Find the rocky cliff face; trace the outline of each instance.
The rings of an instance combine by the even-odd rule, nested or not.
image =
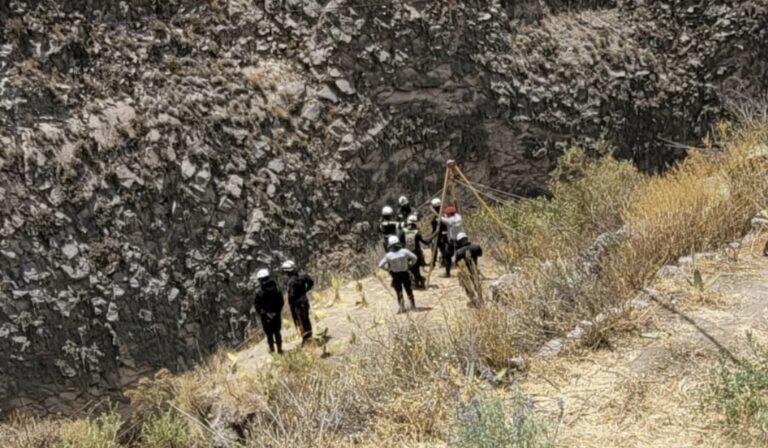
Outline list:
[[[443,160],[455,156],[471,177],[523,194],[543,193],[547,172],[560,148],[604,138],[646,168],[659,167],[681,155],[669,142],[696,142],[716,120],[727,115],[722,105],[729,89],[748,94],[764,91],[768,80],[768,1],[592,1],[403,1],[228,0],[188,1],[27,0],[1,3],[0,109],[0,408],[70,412],[83,402],[116,391],[156,368],[186,369],[219,344],[239,342],[248,314],[253,269],[293,257],[322,264],[349,262],[367,244],[378,208],[403,192],[420,201],[439,188]]]

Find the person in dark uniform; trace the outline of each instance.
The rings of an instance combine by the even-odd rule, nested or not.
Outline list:
[[[309,293],[312,289],[314,285],[313,279],[307,274],[298,270],[295,262],[289,260],[282,264],[282,270],[288,277],[286,284],[286,290],[288,298],[288,302],[293,321],[302,336],[302,346],[312,339],[312,326],[310,318],[310,306]]]
[[[379,264],[380,268],[389,272],[392,278],[392,286],[396,293],[399,307],[398,313],[402,313],[406,311],[403,298],[403,289],[409,297],[411,309],[415,309],[415,303],[409,269],[418,262],[416,255],[401,246],[400,239],[396,236],[390,236],[388,240],[388,252]]]
[[[407,223],[407,218],[413,214],[415,214],[406,196],[401,196],[398,201],[400,207],[399,211],[397,215],[397,221],[402,224],[400,225],[404,228]]]
[[[462,232],[458,234],[457,238],[455,255],[454,256],[454,262],[456,265],[463,261],[471,274],[475,275],[479,274],[478,264],[478,258],[482,256],[483,252],[481,246],[470,242],[466,234]]]
[[[255,301],[255,309],[260,318],[263,331],[265,332],[270,353],[274,353],[276,347],[278,355],[283,353],[281,332],[282,316],[281,316],[284,303],[283,293],[279,288],[277,284],[271,277],[268,269],[262,269],[257,272],[257,278],[260,284],[260,289],[256,292]]]
[[[430,241],[425,241],[422,236],[418,227],[418,216],[412,215],[407,218],[407,223],[400,233],[400,240],[402,245],[417,256],[417,261],[410,269],[414,282],[416,288],[421,289],[425,289],[425,279],[421,273],[421,268],[425,263],[422,245],[428,245]]]
[[[394,211],[389,205],[382,208],[381,219],[379,226],[379,231],[383,237],[383,244],[385,251],[388,250],[388,240],[390,236],[397,236],[401,225],[395,220]]]
[[[431,208],[434,215],[431,224],[432,233],[429,239],[431,241],[435,241],[437,250],[432,253],[431,267],[435,268],[439,252],[443,266],[445,266],[449,257],[446,255],[447,245],[447,225],[440,220],[441,199],[436,198],[431,201]]]
[[[441,222],[446,225],[447,236],[446,251],[446,259],[445,266],[446,270],[443,277],[450,277],[450,273],[452,264],[452,260],[456,252],[459,234],[464,232],[463,221],[462,217],[452,205],[444,209],[444,216],[440,218]]]

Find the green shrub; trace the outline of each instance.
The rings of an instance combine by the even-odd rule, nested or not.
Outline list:
[[[723,428],[727,434],[743,444],[753,444],[761,446],[768,444],[768,347],[757,343],[749,336],[748,341],[750,349],[750,355],[739,364],[724,362],[713,372],[711,380],[706,389],[705,401],[709,407],[722,417]]]
[[[141,446],[144,448],[187,448],[190,444],[190,438],[188,428],[185,420],[179,418],[178,414],[172,410],[158,414],[144,423],[141,432]]]
[[[117,448],[120,446],[118,442],[118,432],[123,423],[121,416],[117,413],[116,409],[111,409],[106,413],[94,418],[74,421],[63,426],[60,433],[61,439],[59,444],[59,448]]]
[[[549,427],[534,415],[532,405],[526,397],[518,393],[513,399],[511,413],[507,413],[507,407],[497,396],[486,394],[476,396],[466,404],[461,404],[458,411],[456,435],[451,446],[465,448],[541,448],[553,446],[553,439]]]

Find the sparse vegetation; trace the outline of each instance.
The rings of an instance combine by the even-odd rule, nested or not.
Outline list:
[[[625,301],[664,264],[676,257],[718,246],[739,236],[768,197],[768,164],[751,150],[767,141],[768,124],[742,132],[728,128],[721,140],[725,150],[708,154],[693,151],[688,159],[662,176],[644,176],[627,163],[614,160],[603,148],[598,159],[586,157],[585,152],[574,148],[566,153],[551,178],[552,197],[527,200],[499,208],[500,217],[517,232],[505,241],[481,210],[468,218],[471,230],[499,247],[490,253],[506,265],[514,263],[520,282],[501,302],[481,301],[459,316],[445,315],[440,327],[420,326],[411,320],[399,320],[355,336],[355,347],[334,362],[324,362],[308,350],[273,359],[261,369],[246,369],[224,355],[213,357],[207,365],[180,376],[161,375],[153,382],[143,382],[130,398],[136,410],[135,420],[141,422],[143,446],[173,446],[177,443],[207,441],[254,446],[346,446],[361,438],[390,446],[409,446],[420,442],[449,441],[456,446],[546,447],[554,443],[554,431],[520,395],[507,404],[488,388],[478,395],[477,381],[503,386],[510,358],[535,351],[549,338],[562,335],[577,323]],[[749,365],[724,367],[711,394],[721,398],[718,409],[730,427],[749,427],[754,440],[767,423],[764,397],[748,392],[764,390],[764,353]],[[109,416],[75,422],[63,430],[60,437],[72,446],[110,447],[120,423]],[[590,272],[581,271],[582,253],[598,236],[623,229],[623,237],[610,241]],[[626,327],[618,314],[588,327],[588,346],[600,347],[613,329]],[[337,303],[342,281],[331,280],[330,302]],[[712,282],[699,274],[702,288]],[[476,397],[465,403],[460,397],[468,395]],[[361,287],[359,304],[365,303]]]
[[[768,347],[755,341],[752,337],[748,337],[749,353],[738,364],[724,360],[712,374],[711,380],[706,389],[705,399],[711,409],[715,411],[721,419],[720,423],[722,428],[729,436],[742,445],[761,446],[768,444]]]
[[[551,433],[545,422],[541,421],[532,411],[532,404],[522,395],[518,393],[513,396],[512,402],[509,407],[497,396],[486,393],[477,395],[467,403],[460,404],[456,419],[457,427],[452,446],[459,448],[494,448],[498,447],[515,448],[545,448],[553,446]]]
[[[59,448],[117,448],[120,446],[118,442],[118,433],[123,423],[121,417],[113,407],[112,409],[94,418],[73,421],[65,424],[61,429],[60,434],[60,441],[57,446]]]
[[[186,422],[173,411],[169,409],[144,423],[141,432],[141,446],[147,448],[186,448],[190,446],[190,436]]]

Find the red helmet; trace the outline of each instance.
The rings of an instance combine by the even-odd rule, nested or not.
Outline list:
[[[445,209],[445,214],[449,216],[451,216],[455,214],[456,212],[456,208],[452,206],[450,206]]]

